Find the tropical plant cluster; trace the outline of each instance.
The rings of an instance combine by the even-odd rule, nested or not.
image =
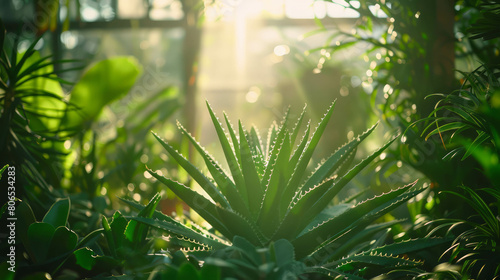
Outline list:
[[[383,279],[500,279],[500,237],[500,101],[499,26],[500,2],[492,0],[455,2],[459,12],[455,26],[464,35],[459,43],[466,46],[453,53],[462,59],[478,59],[471,70],[462,70],[448,80],[433,76],[436,55],[433,43],[440,37],[428,22],[424,24],[418,18],[437,20],[428,7],[429,1],[346,1],[335,2],[361,14],[353,32],[336,31],[323,49],[333,52],[364,42],[372,46],[365,56],[381,55],[370,67],[370,71],[380,73],[370,77],[373,86],[372,105],[382,120],[315,162],[318,147],[339,102],[334,100],[316,125],[307,120],[307,106],[297,115],[291,107],[263,134],[254,126],[246,127],[241,120],[234,124],[225,113],[219,118],[208,101],[206,105],[221,154],[213,154],[178,121],[178,136],[172,137],[172,129],[152,121],[168,122],[182,102],[175,88],[169,87],[150,96],[159,102],[140,101],[119,125],[102,117],[110,105],[125,97],[141,74],[141,65],[132,57],[110,58],[85,67],[78,60],[57,60],[36,50],[38,38],[22,51],[18,39],[9,35],[0,20],[0,131],[0,187],[7,190],[15,178],[16,196],[2,198],[0,216],[3,225],[11,224],[15,212],[15,257],[10,259],[11,243],[1,241],[0,279]],[[399,171],[402,162],[424,175],[386,191],[374,191],[374,186],[354,184],[356,178],[373,173],[373,185],[380,185],[381,179]],[[375,136],[377,126],[388,126],[391,136],[378,148],[363,154],[366,142]],[[62,78],[70,71],[82,71],[76,83]],[[113,135],[102,136],[101,126],[113,126]],[[374,13],[373,6],[382,10],[386,18]],[[148,189],[137,188],[147,177]],[[405,218],[399,218],[394,211],[405,212]],[[380,39],[375,37],[381,27],[384,31]]]

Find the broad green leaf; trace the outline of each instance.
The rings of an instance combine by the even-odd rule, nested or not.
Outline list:
[[[97,229],[88,234],[83,238],[80,241],[77,246],[78,249],[82,248],[82,247],[87,245],[89,243],[94,240],[102,234],[100,233],[104,233],[104,229],[100,228],[102,229]]]
[[[22,201],[16,208],[15,214],[17,219],[16,228],[17,235],[20,239],[23,244],[27,244],[28,242],[28,229],[30,225],[36,222],[36,220],[33,212],[30,206],[26,201]]]
[[[54,257],[58,257],[68,253],[75,249],[77,244],[78,238],[75,232],[65,227],[61,226],[56,229],[50,242],[48,253],[47,255],[47,259]]]
[[[90,271],[94,266],[96,262],[96,258],[94,257],[94,253],[90,248],[86,247],[77,250],[73,253],[76,259],[76,264],[77,264],[83,268]]]
[[[61,199],[55,202],[48,211],[44,217],[42,221],[46,223],[50,224],[55,228],[62,226],[66,226],[66,225],[70,210],[70,202],[69,198],[64,198],[66,199]]]
[[[207,280],[217,280],[222,279],[222,275],[220,267],[211,265],[205,265],[201,268],[200,273],[200,279]]]
[[[95,64],[85,72],[71,92],[69,103],[78,107],[78,109],[67,111],[62,122],[63,127],[77,131],[88,122],[94,120],[99,114],[103,107],[115,100],[121,98],[129,92],[141,72],[141,68],[136,59],[131,57],[117,57],[100,61]]]
[[[114,244],[116,250],[119,251],[124,245],[124,241],[126,237],[125,235],[125,231],[128,224],[128,222],[119,211],[116,211],[113,215],[112,221],[110,222],[109,226],[111,231]]]
[[[180,279],[188,279],[197,280],[201,279],[196,268],[191,263],[187,262],[184,262],[180,267],[177,274],[177,278]]]
[[[133,248],[137,249],[141,246],[146,242],[147,233],[148,231],[148,227],[133,220],[129,221],[124,233],[127,240],[129,240],[132,244]],[[151,218],[161,198],[161,196],[157,193],[149,202],[146,207],[139,212],[137,216],[140,217]]]
[[[28,241],[27,246],[33,254],[34,262],[39,263],[44,261],[47,259],[48,251],[50,247],[50,243],[54,235],[55,229],[53,225],[46,223],[38,223],[38,222],[30,225],[28,229]]]
[[[139,99],[137,103],[130,104],[129,110],[133,111],[133,114],[127,114],[126,118],[123,120],[126,127],[136,128],[138,130],[144,131],[148,130],[152,127],[154,127],[157,122],[163,122],[175,113],[181,106],[180,96],[178,87],[168,86],[161,89],[153,94],[145,96]],[[155,102],[151,102],[151,100],[155,100]]]
[[[257,251],[257,247],[244,238],[240,236],[236,235],[233,239],[232,241],[233,243],[232,248],[236,248],[240,250],[242,254],[244,254],[248,259],[251,263],[252,265],[257,266],[262,262],[262,257]]]
[[[287,240],[285,239],[279,239],[271,244],[270,250],[271,254],[271,258],[275,261],[277,266],[280,267],[284,267],[289,264],[295,261],[295,254],[293,245]]]

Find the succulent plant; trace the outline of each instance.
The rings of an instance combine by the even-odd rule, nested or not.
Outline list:
[[[351,168],[349,168],[359,144],[375,129],[376,125],[336,150],[331,156],[327,158],[307,177],[307,171],[314,151],[332,115],[335,103],[332,104],[311,135],[310,123],[306,123],[302,138],[297,140],[305,116],[305,107],[293,126],[287,111],[280,125],[274,125],[269,129],[267,145],[263,145],[257,129],[246,130],[240,121],[236,131],[224,113],[224,119],[227,125],[228,135],[222,126],[207,101],[207,106],[225,156],[231,176],[179,123],[179,129],[185,134],[204,161],[211,176],[206,175],[156,134],[154,135],[172,157],[204,190],[205,194],[199,193],[185,185],[167,178],[149,169],[150,174],[163,183],[212,226],[208,230],[191,222],[187,225],[156,211],[151,218],[137,217],[133,219],[167,232],[175,239],[183,240],[187,251],[211,251],[227,248],[235,237],[242,237],[254,246],[264,248],[283,238],[293,245],[296,259],[306,264],[310,272],[358,277],[366,274],[366,266],[377,266],[381,272],[396,267],[416,267],[421,263],[397,256],[408,251],[416,250],[443,241],[436,239],[427,243],[412,241],[402,243],[397,252],[392,254],[376,247],[380,242],[371,243],[374,234],[388,228],[399,221],[370,225],[377,219],[422,191],[413,183],[358,203],[330,205],[333,199],[346,184],[394,141],[396,137]],[[125,202],[138,209],[144,207],[131,201]]]

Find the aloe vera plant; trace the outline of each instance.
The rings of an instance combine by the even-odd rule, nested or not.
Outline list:
[[[327,158],[308,176],[307,169],[316,146],[332,115],[335,103],[332,104],[313,132],[309,122],[305,126],[302,138],[297,139],[304,122],[305,108],[295,123],[291,121],[287,111],[280,125],[272,125],[265,146],[256,127],[246,130],[240,121],[234,129],[225,113],[224,118],[228,131],[227,135],[208,102],[206,103],[228,165],[230,176],[223,168],[186,130],[182,125],[178,124],[180,131],[186,135],[203,159],[211,176],[206,175],[156,134],[154,135],[167,151],[205,191],[205,195],[197,192],[183,184],[167,178],[149,169],[150,174],[169,188],[212,226],[210,230],[190,223],[186,225],[157,211],[152,218],[132,218],[166,232],[172,237],[184,241],[187,251],[205,251],[224,249],[236,238],[243,237],[256,247],[266,247],[281,239],[288,240],[293,246],[296,259],[305,263],[312,272],[361,278],[367,266],[377,266],[379,271],[392,267],[417,267],[420,262],[397,257],[407,251],[417,250],[443,240],[424,242],[409,241],[402,243],[396,253],[377,247],[380,242],[370,242],[373,234],[389,227],[399,221],[370,225],[375,220],[417,194],[422,190],[413,183],[356,204],[340,204],[330,207],[332,200],[347,183],[394,141],[396,137],[351,168],[349,168],[359,144],[375,129],[376,125],[336,150],[331,156]],[[130,206],[138,209],[145,207],[133,202],[125,200]]]

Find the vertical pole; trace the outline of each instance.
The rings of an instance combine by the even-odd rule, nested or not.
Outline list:
[[[204,4],[198,0],[184,0],[183,3],[185,36],[183,46],[184,79],[183,83],[185,96],[183,113],[185,118],[187,130],[196,135],[197,127],[197,82],[197,77],[201,47],[202,29],[200,25],[200,10],[199,6]],[[192,146],[189,150],[189,158],[191,159],[193,150]]]
[[[455,12],[454,9],[454,0],[440,0],[435,2],[436,4],[436,39],[433,48],[433,58],[432,73],[435,78],[434,83],[437,87],[436,90],[443,91],[449,90],[453,87],[454,81],[455,55],[454,42],[455,44],[454,35]]]

